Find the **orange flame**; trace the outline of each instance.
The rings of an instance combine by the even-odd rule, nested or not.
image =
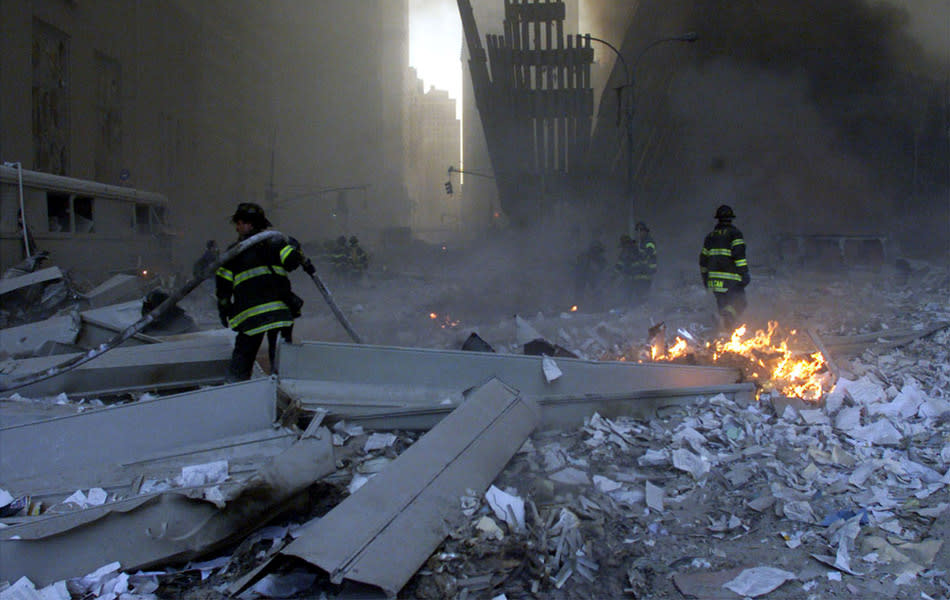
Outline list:
[[[782,337],[779,333],[779,323],[770,320],[767,331],[758,330],[750,337],[746,337],[748,329],[746,325],[739,326],[727,340],[719,340],[706,344],[705,352],[709,353],[713,362],[724,362],[735,363],[738,358],[747,377],[758,381],[763,390],[776,390],[786,396],[799,398],[808,401],[819,401],[824,394],[830,391],[832,385],[825,360],[820,351],[803,356],[789,348],[789,337]],[[662,354],[662,349],[651,348],[652,359],[673,360],[684,356],[690,352],[688,342],[677,336],[675,343]],[[798,332],[791,330],[789,336],[793,336]]]
[[[743,339],[748,328],[744,325],[736,329],[727,342],[717,341],[713,347],[713,361],[719,360],[724,354],[734,354],[745,358],[752,362],[754,367],[760,367],[768,374],[769,382],[767,386],[778,390],[784,395],[810,401],[818,401],[831,387],[824,374],[828,371],[824,358],[820,352],[815,352],[804,358],[799,357],[788,347],[788,338],[778,339],[778,323],[772,320],[768,324],[768,331],[758,330],[749,339]],[[795,335],[796,331],[792,330],[789,335]],[[825,389],[827,383],[829,389]]]
[[[572,305],[570,309],[570,312],[575,312],[578,310],[578,306],[576,305]]]

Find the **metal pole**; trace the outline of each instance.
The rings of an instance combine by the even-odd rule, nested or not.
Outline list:
[[[26,257],[31,259],[31,255],[24,202],[22,176],[22,163],[20,162],[15,163],[18,173],[19,198],[21,227],[22,231]]]
[[[600,42],[608,47],[616,54],[624,69],[626,83],[618,88],[618,118],[622,113],[625,124],[625,132],[627,152],[627,160],[625,193],[629,197],[628,212],[628,231],[632,234],[634,230],[635,212],[634,177],[634,134],[635,96],[635,70],[640,60],[649,49],[661,43],[670,41],[695,42],[699,37],[694,31],[677,36],[657,39],[646,46],[638,53],[631,67],[626,62],[621,52],[614,46],[605,40],[588,35],[584,36],[589,40]],[[625,93],[630,95],[626,107],[622,107]]]

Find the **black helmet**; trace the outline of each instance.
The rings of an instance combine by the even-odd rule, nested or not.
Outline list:
[[[210,249],[215,247],[216,245],[216,241],[214,240],[208,240],[206,244],[206,248]]]
[[[356,245],[358,244],[358,240],[357,236],[354,235],[349,238],[349,243],[352,245]]]
[[[259,204],[246,202],[247,203],[240,203],[231,218],[232,222],[243,221],[252,224],[255,228],[262,229],[272,226],[265,216],[263,208]]]
[[[730,206],[724,204],[718,207],[715,214],[715,218],[720,220],[733,219],[735,218],[735,214],[733,210]]]
[[[646,224],[642,221],[640,221],[636,223],[635,228],[636,231],[643,231],[648,232],[650,231]]]

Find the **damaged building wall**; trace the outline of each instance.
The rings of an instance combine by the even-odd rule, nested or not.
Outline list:
[[[208,238],[227,239],[232,235],[226,219],[237,199],[262,203],[279,228],[281,219],[328,229],[315,238],[338,233],[332,209],[300,211],[322,198],[323,187],[363,185],[370,190],[351,206],[351,233],[374,233],[380,219],[389,224],[408,224],[408,205],[403,164],[405,103],[403,82],[408,70],[408,6],[406,0],[357,3],[287,3],[280,12],[257,2],[202,2],[130,3],[117,0],[93,3],[12,0],[0,6],[0,82],[5,91],[0,103],[0,161],[22,162],[23,167],[159,192],[170,198],[170,220],[181,243],[175,252],[179,264],[190,265]],[[46,77],[63,107],[61,115],[36,121],[37,109],[50,110],[34,92],[34,56],[44,57],[37,32],[54,32],[64,48],[60,78]],[[59,158],[35,159],[37,140],[56,145]],[[59,132],[33,131],[33,123],[56,123]],[[0,232],[4,239],[16,236],[13,225]]]

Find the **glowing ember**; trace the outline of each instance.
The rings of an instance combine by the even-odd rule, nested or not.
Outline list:
[[[788,397],[795,397],[809,401],[817,401],[832,388],[832,383],[824,358],[819,351],[809,354],[797,353],[789,348],[789,339],[798,332],[791,330],[787,336],[780,335],[778,322],[770,321],[767,331],[758,330],[752,335],[747,337],[747,326],[743,325],[736,329],[727,340],[718,340],[707,344],[705,349],[694,350],[695,353],[709,354],[713,362],[726,363],[741,368],[748,378],[756,380],[762,392],[774,390]],[[659,358],[663,360],[674,360],[688,354],[691,350],[686,340],[678,336],[675,343]],[[658,354],[653,348],[651,354]]]
[[[573,305],[570,309],[570,312],[575,312],[578,310],[578,306],[577,305]]]
[[[433,321],[437,322],[442,329],[451,328],[457,327],[460,323],[460,321],[452,318],[447,315],[440,316],[439,314],[434,312],[429,312],[429,318]]]

